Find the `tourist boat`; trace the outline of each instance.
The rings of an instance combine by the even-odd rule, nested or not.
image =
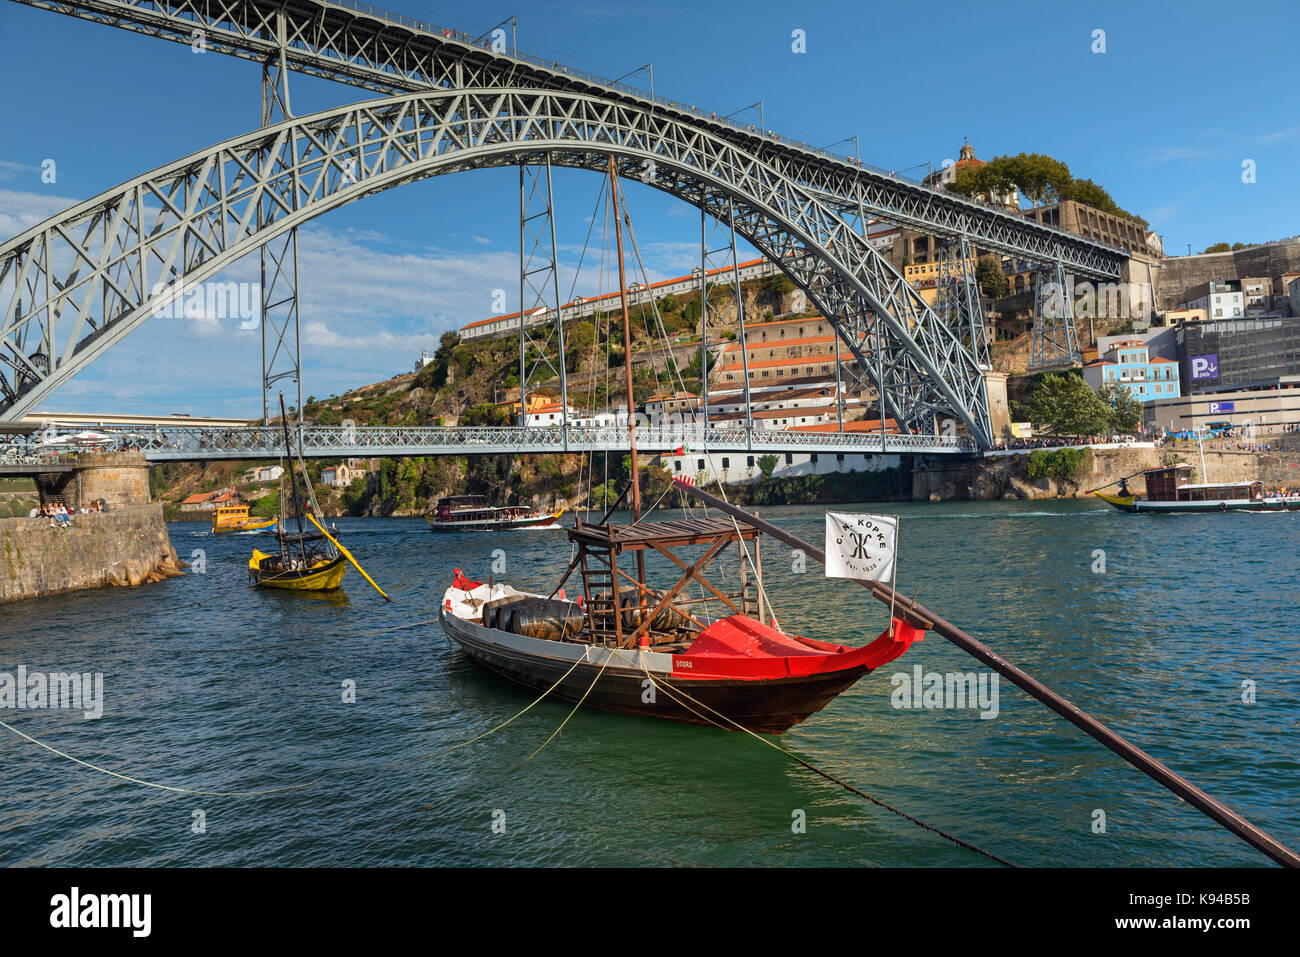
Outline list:
[[[539,510],[525,506],[490,506],[485,496],[466,495],[440,498],[434,508],[424,516],[432,530],[442,532],[510,530],[523,528],[556,527],[565,509],[551,511]]]
[[[211,518],[212,533],[263,531],[276,525],[278,518],[258,518],[249,516],[250,509],[248,505],[238,505],[214,508]]]
[[[763,586],[759,528],[727,518],[701,518],[654,522],[642,521],[635,419],[629,425],[631,480],[613,506],[593,525],[578,519],[567,532],[574,556],[550,594],[522,592],[507,584],[471,580],[458,568],[440,606],[441,627],[475,662],[521,685],[603,710],[757,732],[780,733],[811,716],[869,672],[899,657],[924,632],[891,615],[891,626],[863,648],[834,644],[785,633],[772,616]],[[703,573],[733,546],[740,564],[737,590],[729,592],[709,582]],[[627,299],[614,163],[609,166],[617,238],[625,356],[631,355]],[[646,555],[668,558],[682,573],[665,591],[646,586]],[[607,521],[631,491],[632,524],[618,525]],[[580,574],[582,596],[569,601],[562,587],[576,570]],[[630,361],[625,374],[627,408],[634,408]],[[684,558],[673,550],[692,549]]]
[[[1283,511],[1300,510],[1300,494],[1266,494],[1260,481],[1226,483],[1189,483],[1191,465],[1179,464],[1151,469],[1140,473],[1145,479],[1146,495],[1135,494],[1128,488],[1127,479],[1121,479],[1117,493],[1108,494],[1094,489],[1093,494],[1122,511],[1133,513],[1165,513],[1251,511]]]

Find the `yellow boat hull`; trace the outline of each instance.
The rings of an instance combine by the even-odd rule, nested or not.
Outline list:
[[[253,556],[249,562],[250,575],[259,587],[307,591],[331,591],[339,588],[347,567],[346,561],[342,556],[317,562],[308,569],[276,571],[265,571],[260,567],[262,560],[272,557],[254,549]]]
[[[245,519],[222,523],[214,523],[212,528],[213,534],[220,533],[235,532],[258,531],[274,527],[278,521],[275,517],[267,519]]]

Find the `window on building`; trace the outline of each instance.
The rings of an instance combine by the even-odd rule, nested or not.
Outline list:
[[[722,467],[724,470],[729,469],[729,457],[722,457]]]
[[[747,467],[753,467],[755,464],[755,458],[752,454],[747,457]]]
[[[837,462],[843,462],[845,459],[845,455],[842,453],[837,453],[836,458]]]
[[[785,461],[787,465],[793,464],[793,458],[792,453],[785,453]]]
[[[705,460],[701,458],[697,460],[697,470],[703,471],[705,467]]]
[[[810,456],[810,462],[815,463],[818,461],[818,454],[813,452]]]
[[[682,468],[682,464],[680,460],[675,460],[674,465],[676,471],[680,472]]]

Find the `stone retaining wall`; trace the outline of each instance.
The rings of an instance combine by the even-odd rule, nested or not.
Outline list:
[[[47,518],[0,518],[0,604],[110,585],[137,585],[183,574],[163,520],[161,504],[127,506],[98,514],[74,515],[71,528],[51,527]]]

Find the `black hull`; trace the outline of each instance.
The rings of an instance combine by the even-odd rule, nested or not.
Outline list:
[[[644,700],[650,688],[645,673],[635,669],[607,667],[602,674],[599,665],[581,663],[566,676],[573,662],[539,657],[476,642],[472,638],[452,632],[453,636],[472,659],[494,672],[532,690],[543,691],[561,682],[550,695],[566,701],[583,703],[604,711],[737,730],[718,713],[751,731],[780,734],[814,714],[869,672],[864,666],[824,674],[768,680],[714,679],[680,679],[655,673],[656,689],[653,702]]]

